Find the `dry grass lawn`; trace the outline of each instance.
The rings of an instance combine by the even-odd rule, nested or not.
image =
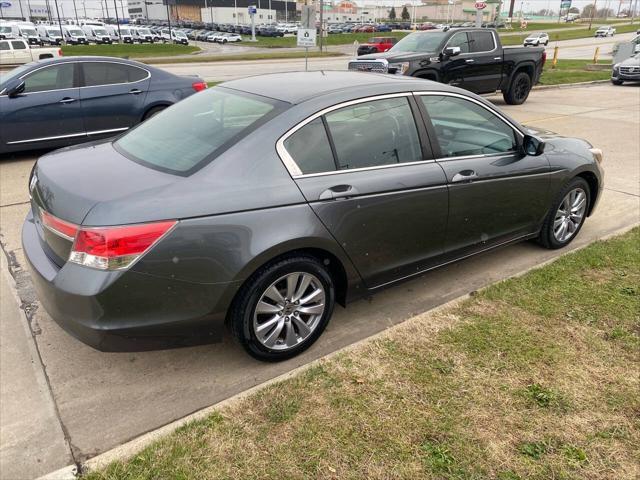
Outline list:
[[[322,363],[289,380],[274,385],[203,420],[189,424],[125,462],[114,463],[103,471],[88,473],[85,479],[365,479],[636,479],[640,477],[640,229],[626,235],[592,245],[522,277],[502,282],[449,310],[419,316],[376,339]]]

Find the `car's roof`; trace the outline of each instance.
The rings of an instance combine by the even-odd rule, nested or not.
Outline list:
[[[365,88],[371,93],[372,88],[378,94],[415,90],[427,90],[434,89],[434,84],[439,91],[452,89],[443,84],[439,84],[412,77],[362,72],[344,71],[324,71],[278,73],[247,77],[222,83],[220,86],[247,92],[295,104],[301,103],[311,98],[337,91],[343,92],[352,90],[354,95]]]

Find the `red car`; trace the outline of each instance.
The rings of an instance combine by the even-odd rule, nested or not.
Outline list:
[[[432,23],[427,22],[422,24],[417,27],[418,30],[431,30],[436,29],[436,26]]]
[[[369,39],[369,41],[359,46],[357,52],[358,56],[363,55],[375,53],[379,53],[388,51],[391,47],[397,43],[397,39],[394,37],[374,37]]]
[[[375,32],[375,26],[371,25],[363,25],[354,29],[353,32],[364,33],[371,33]]]

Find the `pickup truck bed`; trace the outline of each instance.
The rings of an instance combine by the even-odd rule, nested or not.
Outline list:
[[[495,30],[483,28],[460,28],[446,31],[437,31],[415,32],[402,39],[387,52],[361,56],[349,62],[349,69],[382,73],[399,74],[423,78],[464,88],[479,94],[487,94],[501,91],[508,104],[520,104],[525,102],[531,88],[539,80],[546,57],[543,47],[502,47],[499,36]]]

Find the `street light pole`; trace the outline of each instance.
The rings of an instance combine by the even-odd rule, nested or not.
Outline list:
[[[79,24],[77,9],[76,4],[76,0],[73,0],[74,11],[76,20],[76,24]]]
[[[59,27],[61,34],[62,32],[62,26],[59,12],[58,7],[58,2],[59,1],[55,0],[56,14],[57,12],[58,22]]]
[[[118,17],[117,6],[116,0],[113,0],[114,4],[115,14],[116,23],[118,32],[118,35],[121,42],[122,40],[120,29],[120,25]]]
[[[593,6],[590,17],[589,21],[589,25],[588,30],[591,30],[592,26],[593,19],[596,12],[597,6],[597,0],[594,0]]]

